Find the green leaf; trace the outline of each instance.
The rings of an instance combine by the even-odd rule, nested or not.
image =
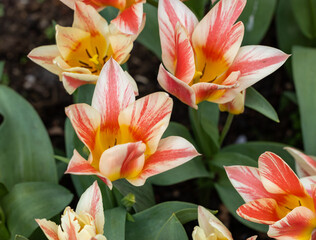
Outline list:
[[[306,154],[312,155],[316,155],[316,130],[315,126],[316,118],[315,110],[316,100],[316,95],[314,90],[316,89],[316,70],[315,66],[316,60],[316,49],[313,48],[295,47],[293,49],[293,59],[292,63],[294,80],[297,97],[298,99],[302,130],[304,147]]]
[[[15,92],[6,86],[0,86],[0,115],[2,115],[4,119],[0,126],[0,169],[5,169],[5,171],[1,171],[0,177],[0,181],[10,190],[16,183],[28,181],[45,181],[57,183],[57,173],[55,161],[53,155],[53,149],[49,137],[43,124],[39,117],[31,105]]]
[[[29,240],[27,238],[21,235],[16,235],[14,239],[15,240]]]
[[[86,103],[90,105],[91,105],[93,95],[95,87],[95,85],[93,84],[87,84],[79,87],[76,91],[74,95],[74,99],[75,103]]]
[[[7,224],[11,234],[11,239],[14,239],[15,234],[21,234],[29,238],[31,234],[38,226],[34,219],[38,218],[40,219],[44,218],[49,219],[62,211],[70,202],[73,196],[68,190],[61,186],[56,184],[45,182],[28,182],[26,183],[22,183],[16,184],[10,192],[3,198],[1,202],[7,218]]]
[[[156,240],[164,240],[168,239],[177,240],[184,240],[188,239],[186,232],[184,228],[178,219],[175,215],[176,214],[172,214],[172,215],[163,226],[160,230],[155,239]]]
[[[154,206],[141,212],[137,213],[133,215],[135,222],[126,222],[126,240],[142,240],[155,239],[160,230],[172,215],[174,212],[182,224],[196,219],[196,215],[192,215],[192,209],[197,209],[197,206],[194,204],[182,202],[178,202],[165,202]],[[178,216],[177,214],[180,210],[181,214]],[[182,212],[181,210],[186,210]]]
[[[201,20],[204,16],[206,4],[210,2],[209,0],[198,0],[200,1],[194,0],[189,0],[184,2],[192,11],[197,17],[197,18]]]
[[[3,74],[4,69],[5,61],[0,61],[0,82],[1,82]]]
[[[144,11],[146,14],[146,24],[143,30],[139,36],[138,35],[137,41],[139,42],[150,50],[160,59],[161,59],[161,49],[159,33],[158,20],[157,12],[157,8],[147,3],[148,4],[144,4]]]
[[[272,105],[257,91],[252,87],[251,87],[247,89],[246,94],[245,106],[254,110],[260,113],[270,119],[276,122],[279,122],[279,119],[277,114]]]
[[[316,1],[314,0],[291,0],[291,4],[295,18],[301,30],[305,36],[311,39],[316,37]]]
[[[189,131],[186,127],[179,123],[175,122],[170,122],[167,128],[162,137],[163,138],[165,138],[171,136],[179,136],[184,138],[190,142],[194,145],[196,145],[196,144]]]
[[[242,144],[238,144],[230,145],[221,149],[221,152],[233,152],[242,154],[251,158],[257,161],[260,155],[266,151],[270,151],[276,154],[286,161],[292,169],[295,169],[295,162],[288,152],[283,149],[288,145],[272,142],[262,142],[256,141],[258,142],[249,142]],[[241,163],[235,162],[236,166],[237,165]],[[256,167],[258,167],[257,164]]]
[[[237,153],[219,153],[212,160],[211,164],[216,167],[216,171],[218,174],[218,179],[216,183],[215,182],[215,187],[221,199],[227,208],[234,217],[245,225],[258,231],[265,232],[268,230],[268,226],[261,224],[257,224],[243,219],[237,215],[236,211],[241,205],[245,203],[238,193],[232,185],[227,177],[226,173],[223,166],[236,165],[244,165],[248,166],[257,167],[257,161],[247,156]]]
[[[115,208],[111,209],[105,211],[105,217],[104,234],[109,240],[113,239],[114,240],[125,240],[125,230],[126,214],[126,210],[120,207]]]
[[[290,3],[289,5],[289,0],[279,0],[276,17],[276,24],[278,44],[281,49],[289,54],[291,52],[294,45],[311,46],[316,46],[316,41],[313,41],[304,36],[298,26],[295,20],[293,12]]]
[[[2,208],[0,205],[0,239],[3,240],[9,240],[10,238],[10,234],[6,226],[6,222],[4,213]]]
[[[107,7],[101,11],[100,14],[103,18],[105,18],[108,23],[110,23],[112,19],[116,18],[117,14],[118,16],[119,10],[113,7]]]
[[[124,196],[130,193],[134,194],[136,202],[133,206],[133,207],[136,212],[144,211],[143,210],[155,205],[155,201],[154,196],[152,185],[148,182],[147,182],[142,186],[137,187],[132,185],[124,179],[120,179],[113,182],[114,186],[118,189],[120,193]]]
[[[238,20],[242,21],[245,26],[245,33],[243,41],[243,45],[259,44],[265,35],[271,23],[274,13],[277,1],[278,0],[248,0],[246,6]]]
[[[8,192],[8,191],[4,184],[2,183],[0,183],[0,201],[1,199],[1,198],[7,194]]]

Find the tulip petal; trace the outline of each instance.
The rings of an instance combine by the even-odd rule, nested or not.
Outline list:
[[[98,76],[90,74],[84,74],[68,72],[63,72],[62,75],[62,79],[63,85],[65,89],[69,94],[73,94],[74,91],[79,87],[86,84],[94,84],[97,82],[98,78]]]
[[[78,222],[75,218],[76,218],[76,216],[72,209],[69,207],[67,207],[64,211],[64,213],[61,218],[61,224],[59,227],[59,236],[62,240],[63,239],[80,240],[78,236],[79,231],[81,227],[80,226]]]
[[[264,188],[264,187],[261,181],[259,171],[257,168],[244,166],[226,166],[228,167],[224,167],[226,171],[228,177],[234,187],[244,200],[246,202],[248,202],[262,198],[271,198],[275,195],[270,193]]]
[[[231,101],[227,103],[223,104],[220,104],[219,107],[220,111],[226,111],[232,114],[238,115],[244,112],[245,94],[245,90],[243,90],[243,91],[237,94],[235,98]]]
[[[140,186],[144,184],[147,178],[152,176],[166,171],[176,167],[186,162],[199,155],[199,154],[196,150],[192,144],[183,138],[176,136],[172,136],[161,140],[157,149],[155,153],[147,158],[143,170],[140,175],[133,179],[127,179],[130,183],[136,186]]]
[[[140,173],[143,168],[145,160],[144,153],[146,149],[146,145],[140,141],[139,142],[129,143],[114,146],[104,151],[101,157],[99,166],[101,174],[112,181],[122,178],[132,178],[136,176]]]
[[[252,236],[246,239],[249,240],[256,240],[258,236],[257,235],[253,235],[255,236]]]
[[[131,135],[134,141],[140,141],[144,142],[147,146],[146,154],[151,154],[155,152],[158,146],[160,140],[169,123],[171,113],[172,109],[173,103],[172,99],[165,93],[161,92],[157,92],[146,96],[138,100],[123,110],[119,115],[119,125],[121,126],[122,136],[126,136]]]
[[[196,102],[197,104],[203,101],[208,101],[222,104],[230,101],[234,99],[234,98],[238,92],[234,91],[232,91],[238,87],[238,83],[237,81],[240,75],[240,72],[232,72],[229,76],[221,85],[213,83],[202,82],[192,85],[192,89],[194,90],[196,97]]]
[[[238,53],[233,63],[228,72],[228,74],[233,71],[240,71],[241,75],[239,79],[240,86],[239,86],[238,90],[243,90],[254,84],[260,80],[273,72],[281,66],[286,60],[290,56],[277,49],[271,47],[261,46],[245,46],[240,48]]]
[[[118,119],[119,113],[129,105],[135,101],[134,89],[128,78],[117,62],[111,58],[104,66],[100,74],[98,81],[96,85],[95,90],[92,101],[92,107],[98,110],[101,115],[101,130],[107,129],[114,133],[119,130]]]
[[[82,103],[83,104],[74,104],[67,107],[65,111],[67,116],[68,116],[80,140],[89,148],[90,152],[94,150],[96,142],[96,137],[100,127],[101,119],[99,112],[92,107],[86,104]]]
[[[28,54],[28,58],[29,58],[34,62],[39,65],[51,72],[57,75],[61,73],[61,69],[55,64],[54,63],[54,59],[60,55],[57,45],[47,45],[49,46],[44,46],[38,47],[34,49]]]
[[[175,49],[176,57],[175,77],[188,84],[191,82],[194,76],[195,72],[195,64],[193,48],[192,47],[189,39],[187,35],[186,31],[180,23],[178,22],[176,26],[175,40],[175,44],[176,50]]]
[[[97,175],[111,190],[112,188],[112,182],[105,177],[94,168],[91,165],[91,164],[82,157],[80,155],[75,149],[72,157],[69,163],[66,171],[65,174],[85,175]]]
[[[75,2],[79,0],[60,0],[60,1],[70,8],[73,9],[74,9],[75,5]]]
[[[198,108],[195,102],[195,94],[192,88],[184,82],[170,74],[163,66],[161,63],[159,70],[158,76],[157,78],[159,83],[161,87],[169,93],[175,96],[184,103],[188,105],[193,108],[197,109]]]
[[[129,7],[119,14],[116,18],[111,21],[111,23],[115,25],[120,32],[127,34],[132,34],[130,35],[138,34],[139,30],[141,27],[142,22],[143,18],[143,3],[136,3]]]
[[[231,233],[221,221],[219,220],[211,213],[206,209],[199,205],[198,210],[198,219],[199,225],[204,231],[207,237],[213,233],[216,235],[217,239],[222,239],[233,240]]]
[[[89,32],[93,38],[101,33],[105,37],[108,32],[108,25],[105,19],[91,6],[89,6],[80,1],[76,1],[75,5],[73,26],[74,28],[78,28],[86,32]]]
[[[247,203],[238,208],[236,212],[241,217],[247,220],[258,223],[267,224],[269,225],[274,223],[280,219],[278,215],[278,208],[279,208],[277,203],[274,199],[268,198],[264,198],[256,200]]]
[[[304,187],[310,196],[313,196],[312,187],[312,186],[316,184],[316,176],[308,176],[310,177],[305,177],[300,179],[301,182]]]
[[[296,239],[305,240],[310,240],[311,238],[312,232],[316,226],[316,216],[314,212],[307,208],[302,206],[298,206],[283,218],[269,227],[268,236],[280,240],[298,240]]]
[[[316,175],[316,160],[309,156],[301,152],[296,149],[289,147],[285,147],[284,149],[288,151],[292,156],[295,160],[297,164],[297,168],[298,166],[301,170],[302,171],[309,175],[306,175],[303,177],[308,176]]]
[[[175,67],[174,63],[176,60],[175,32],[176,26],[178,22],[186,29],[188,36],[191,36],[195,26],[197,25],[198,21],[196,17],[187,6],[180,1],[176,0],[160,0],[158,7],[158,17],[160,38],[161,40],[162,58],[163,62],[166,67],[171,73],[175,73]]]
[[[97,183],[97,181],[95,181],[81,196],[77,205],[76,209],[76,213],[79,214],[82,212],[89,213],[93,218],[94,219],[98,234],[103,234],[104,220],[104,216],[102,198],[101,192],[99,187]]]
[[[133,44],[132,37],[119,33],[115,34],[113,34],[109,36],[109,38],[110,46],[107,54],[120,64],[122,64],[126,62],[128,60],[129,54],[133,47]]]
[[[225,68],[229,67],[233,61],[240,47],[242,41],[244,30],[243,24],[239,22],[235,25],[233,25],[241,13],[246,3],[246,0],[223,0],[218,2],[195,28],[192,37],[192,41],[197,57],[197,67],[201,72],[204,67],[205,62],[217,63],[217,67],[221,66],[218,71],[210,80],[224,72]],[[204,61],[200,59],[205,59]]]
[[[51,221],[47,221],[46,219],[35,219],[35,220],[38,224],[44,233],[48,240],[59,240],[58,233],[58,227],[55,223]]]
[[[280,157],[275,154],[271,152],[265,152],[260,156],[258,161],[261,180],[263,184],[267,191],[271,193],[278,194],[289,194],[294,195],[300,197],[305,197],[307,193],[303,186],[298,178],[289,166]]]

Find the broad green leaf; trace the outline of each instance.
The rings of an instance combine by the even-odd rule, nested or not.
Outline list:
[[[0,180],[9,190],[16,184],[20,182],[33,181],[45,181],[57,183],[57,173],[55,161],[53,155],[53,149],[49,137],[43,124],[39,117],[31,105],[15,92],[6,86],[0,86],[0,113],[3,117],[3,121],[0,125],[0,170],[1,168]]]
[[[248,0],[246,6],[238,20],[242,21],[245,26],[245,33],[243,41],[243,45],[259,44],[265,35],[271,23],[274,13],[277,1],[278,0]]]
[[[160,59],[161,59],[161,49],[159,33],[158,20],[157,12],[157,8],[147,3],[148,4],[144,4],[144,11],[146,14],[146,24],[143,30],[139,36],[138,35],[137,41],[139,42],[150,50]]]
[[[316,48],[293,47],[293,59],[292,63],[294,80],[297,97],[298,99],[302,130],[305,153],[311,155],[316,155],[316,130],[315,126],[316,120],[315,108],[316,102],[316,95],[314,90],[316,89],[316,70],[315,66],[316,60]]]
[[[16,235],[14,240],[29,240],[27,238],[21,235]]]
[[[316,5],[316,1],[314,0],[292,0],[290,1],[295,18],[301,30],[305,36],[311,39],[316,37],[316,11],[315,13]]]
[[[155,201],[154,196],[152,185],[148,182],[147,182],[142,186],[137,187],[132,185],[124,179],[120,179],[118,180],[113,182],[114,185],[119,191],[124,196],[130,193],[134,194],[136,202],[133,207],[136,212],[139,212],[144,210],[155,205]]]
[[[279,122],[279,119],[277,114],[272,105],[257,91],[252,87],[251,87],[247,89],[246,94],[245,106],[254,110],[258,112],[272,120],[276,122]]]
[[[133,217],[135,222],[126,222],[126,240],[142,240],[155,239],[160,230],[170,217],[175,213],[179,220],[183,224],[189,221],[195,220],[197,215],[192,215],[192,209],[196,210],[197,206],[194,204],[182,202],[178,202],[165,202],[154,206],[141,212],[134,214]],[[178,217],[177,212],[182,212]]]
[[[206,4],[207,4],[211,1],[207,0],[198,0],[200,1],[194,0],[189,0],[184,2],[192,11],[197,17],[200,20],[204,17]]]
[[[3,74],[4,69],[5,61],[0,61],[0,82],[1,82]]]
[[[94,84],[87,84],[79,87],[76,91],[74,95],[74,99],[75,103],[86,103],[90,105],[91,105],[92,97],[94,92],[95,86]]]
[[[288,152],[283,149],[288,145],[272,142],[262,142],[256,141],[258,142],[249,142],[242,144],[236,144],[230,145],[221,149],[221,152],[228,152],[239,153],[249,157],[257,161],[260,155],[267,151],[270,151],[276,154],[286,161],[292,169],[295,169],[295,163],[293,159]],[[236,162],[236,165],[241,164]]]
[[[6,226],[6,222],[5,215],[1,206],[0,207],[0,239],[3,240],[9,240],[10,238],[10,234]]]
[[[70,202],[73,196],[68,190],[61,186],[56,184],[45,182],[28,182],[26,183],[22,183],[16,184],[10,192],[3,198],[1,202],[7,218],[7,225],[11,233],[11,239],[13,240],[16,234],[21,234],[29,238],[31,234],[38,226],[34,219],[38,218],[40,219],[44,218],[49,219],[62,211]]]
[[[162,227],[159,232],[155,238],[155,240],[164,240],[168,239],[177,240],[188,240],[188,238],[185,230],[181,223],[175,215],[176,214],[172,214],[172,215]]]
[[[109,209],[104,212],[105,216],[104,235],[108,238],[106,239],[121,240],[125,240],[125,230],[126,214],[126,210],[120,207],[116,207],[118,208]]]
[[[1,198],[7,194],[8,192],[8,191],[4,184],[0,183],[0,201],[1,199]]]
[[[175,122],[170,122],[167,128],[162,137],[163,138],[165,138],[171,136],[179,136],[184,138],[190,142],[194,145],[196,145],[196,144],[189,131],[185,126],[179,123]]]
[[[276,22],[277,36],[278,44],[281,49],[287,53],[291,53],[293,45],[310,46],[316,46],[316,41],[313,41],[304,36],[296,23],[292,8],[290,3],[289,5],[289,0],[279,0],[276,17]]]
[[[222,201],[230,212],[237,220],[241,222],[245,225],[258,231],[265,232],[267,231],[267,226],[262,224],[258,224],[247,221],[243,219],[237,215],[236,211],[244,202],[243,200],[235,189],[230,182],[223,167],[223,166],[238,165],[243,165],[257,167],[257,161],[247,156],[237,153],[219,153],[212,159],[211,164],[215,169],[218,175],[218,179],[216,183],[215,182],[215,187]]]
[[[111,20],[115,18],[116,18],[117,14],[118,16],[119,10],[113,7],[107,7],[100,12],[100,13],[102,17],[106,19],[106,20],[110,25]]]

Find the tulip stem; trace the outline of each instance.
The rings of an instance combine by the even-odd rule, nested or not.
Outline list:
[[[220,140],[220,146],[221,146],[229,130],[233,120],[234,116],[233,114],[229,113],[226,120],[225,124],[221,133]]]
[[[158,7],[158,2],[157,2],[154,0],[147,0],[147,4],[148,3],[153,6],[156,7]]]

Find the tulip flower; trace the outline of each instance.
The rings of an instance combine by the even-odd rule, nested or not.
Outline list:
[[[304,240],[310,240],[316,227],[316,215],[315,211],[316,193],[315,177],[307,177],[300,180],[286,163],[278,156],[270,152],[266,152],[259,157],[259,168],[243,166],[233,166],[225,167],[228,177],[235,188],[246,203],[237,209],[238,215],[250,221],[269,225],[268,236],[276,239],[285,240],[295,239]]]
[[[68,27],[56,26],[56,45],[43,46],[33,49],[28,56],[31,60],[45,68],[54,74],[58,75],[68,93],[71,94],[80,86],[84,84],[95,84],[97,80],[103,65],[111,57],[121,64],[127,61],[130,52],[133,46],[133,38],[121,33],[113,28],[113,26],[109,26],[99,13],[93,7],[88,6],[81,2],[77,2],[75,6],[73,27]]]
[[[112,181],[122,178],[126,178],[131,184],[138,186],[144,184],[147,178],[154,175],[168,170],[186,162],[196,156],[199,155],[191,143],[181,137],[173,136],[161,139],[163,133],[168,125],[171,113],[173,103],[171,98],[165,93],[161,92],[151,94],[135,101],[134,85],[130,82],[134,81],[124,73],[118,64],[111,58],[103,68],[96,86],[92,101],[92,106],[85,104],[75,104],[66,108],[66,113],[70,120],[79,138],[86,146],[90,152],[88,161],[81,157],[76,150],[68,166],[66,173],[89,175],[93,174],[99,176],[111,189],[112,185]]]
[[[96,181],[82,194],[75,211],[69,207],[66,208],[61,218],[61,225],[58,225],[51,221],[44,219],[36,219],[36,221],[46,236],[50,240],[106,240],[106,238],[103,234],[104,220],[104,216],[102,198],[101,192]]]
[[[314,176],[316,175],[316,160],[313,156],[309,156],[296,149],[289,147],[285,147],[285,151],[286,150],[292,155],[296,162],[296,170],[298,174],[299,177]]]
[[[119,15],[110,22],[115,25],[118,30],[126,34],[133,34],[131,35],[139,34],[144,26],[145,22],[145,14],[143,14],[143,5],[147,0],[61,0],[63,3],[72,9],[74,9],[76,2],[82,2],[93,7],[99,11],[109,6],[119,9],[120,11]]]
[[[160,66],[158,77],[158,81],[165,90],[179,99],[186,104],[197,109],[197,104],[203,101],[208,101],[220,104],[225,104],[234,101],[230,107],[223,105],[221,109],[235,114],[240,113],[243,109],[242,95],[244,90],[271,73],[280,67],[289,56],[278,49],[264,46],[248,46],[240,47],[244,33],[244,26],[242,22],[235,23],[242,11],[246,3],[246,0],[221,0],[209,11],[203,19],[199,22],[194,14],[180,0],[159,0],[158,16],[162,53],[162,60],[164,65]]]

